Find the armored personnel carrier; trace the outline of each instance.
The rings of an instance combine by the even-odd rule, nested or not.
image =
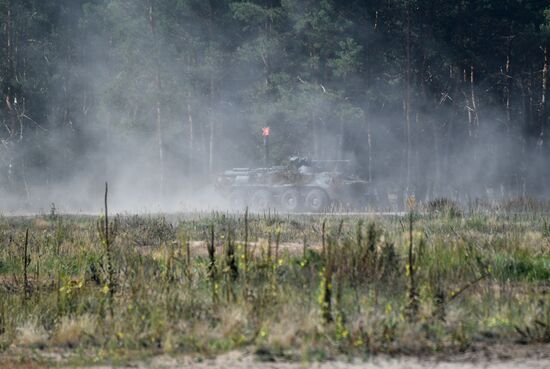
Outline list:
[[[283,165],[264,168],[235,168],[226,171],[217,178],[216,187],[228,200],[231,207],[235,209],[241,209],[247,206],[256,211],[271,209],[276,209],[287,212],[320,212],[337,208],[361,208],[366,205],[367,187],[367,182],[347,173],[349,161],[332,161],[310,160],[306,158],[292,157]]]

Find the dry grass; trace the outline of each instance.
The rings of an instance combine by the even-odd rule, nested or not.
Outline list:
[[[111,248],[107,257],[103,230],[96,225],[98,219],[66,217],[0,218],[0,282],[0,349],[19,347],[77,349],[86,357],[108,358],[114,355],[123,360],[136,354],[191,353],[210,355],[253,346],[267,356],[318,361],[341,355],[356,357],[377,353],[404,353],[458,352],[481,341],[538,343],[550,341],[550,235],[547,231],[548,217],[538,214],[469,213],[455,209],[452,214],[438,210],[413,217],[413,234],[409,233],[408,217],[342,216],[337,217],[252,215],[246,220],[237,214],[189,215],[169,220],[161,217],[113,217],[109,227]],[[30,290],[23,294],[21,244],[26,227],[30,229],[28,277]],[[417,310],[410,315],[411,299],[410,259],[415,265],[414,288]],[[212,270],[207,249],[212,226],[215,232]],[[412,237],[412,260],[407,250]],[[244,257],[246,236],[248,255]]]
[[[86,340],[93,339],[97,329],[97,317],[87,314],[76,317],[70,317],[66,316],[62,317],[60,322],[51,339],[51,344],[58,346],[74,347]]]

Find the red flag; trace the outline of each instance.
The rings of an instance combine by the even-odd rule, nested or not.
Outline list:
[[[269,127],[266,127],[262,128],[262,134],[264,137],[268,137],[270,134],[270,129]]]

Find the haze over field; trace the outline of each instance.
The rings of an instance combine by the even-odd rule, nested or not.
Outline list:
[[[217,208],[224,202],[211,185],[218,172],[230,167],[263,166],[261,127],[271,127],[271,163],[278,164],[292,154],[318,159],[351,159],[355,173],[379,188],[415,195],[421,201],[444,197],[465,201],[476,198],[499,200],[523,196],[547,198],[550,175],[548,134],[550,126],[550,111],[547,100],[550,8],[543,0],[469,0],[460,2],[417,0],[336,1],[332,0],[0,0],[0,71],[2,95],[0,106],[0,212],[48,211],[51,203],[67,211],[100,211],[104,182],[109,181],[114,209],[118,211],[192,210]]]

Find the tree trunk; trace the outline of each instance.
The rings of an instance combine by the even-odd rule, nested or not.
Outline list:
[[[189,147],[188,156],[189,164],[187,170],[188,168],[188,174],[192,174],[193,172],[194,156],[194,123],[192,113],[192,108],[190,103],[188,101],[187,106],[187,110],[189,129]]]
[[[311,130],[313,138],[313,148],[314,158],[316,159],[320,159],[319,146],[319,129],[317,120],[315,115],[312,111],[310,115],[311,125]]]
[[[472,121],[473,127],[474,137],[477,136],[477,130],[479,126],[478,107],[477,107],[475,91],[474,84],[475,80],[474,67],[473,64],[470,68],[470,84],[471,106],[473,115],[473,119]]]
[[[473,109],[470,98],[467,96],[466,92],[463,91],[464,96],[468,115],[468,136],[471,137],[473,136]],[[463,83],[466,84],[468,80],[468,77],[466,69],[464,67],[463,72]]]
[[[475,70],[473,65],[471,65],[470,68],[469,82],[470,86],[470,106],[468,110],[469,116],[469,128],[470,136],[473,142],[472,159],[473,163],[476,163],[478,160],[478,149],[479,151],[478,133],[479,123],[478,108],[476,100],[475,87]]]
[[[367,131],[367,153],[368,157],[367,166],[367,178],[370,183],[373,178],[373,162],[372,139],[372,131],[371,122],[368,116],[368,112],[369,102],[367,99],[367,104],[363,112],[363,118],[365,122]],[[368,89],[371,85],[371,81],[372,69],[369,56],[370,56],[370,49],[368,43],[365,46],[365,67],[366,65],[365,74],[365,90],[368,97]],[[378,12],[376,11],[374,23],[373,27],[373,31],[376,32],[378,24]]]
[[[209,127],[210,127],[209,142],[209,154],[208,158],[209,158],[208,164],[209,172],[210,175],[213,175],[214,167],[214,139],[215,135],[214,134],[215,130],[213,116],[212,109],[210,109],[209,112],[209,118],[210,122]]]
[[[527,101],[528,101],[527,97],[528,89],[526,86],[526,78],[520,78],[520,88],[522,100],[523,126],[522,132],[527,132],[530,124],[530,108]],[[527,160],[527,144],[525,134],[521,136],[521,161],[519,170],[520,172],[522,184],[522,196],[525,197],[526,195],[527,175],[526,171],[528,163]]]
[[[155,44],[155,55],[154,53],[155,68],[156,104],[155,108],[156,114],[156,125],[158,149],[159,169],[159,199],[162,203],[164,188],[164,153],[163,148],[164,144],[163,139],[163,131],[161,115],[161,100],[162,84],[160,74],[160,62],[158,52],[158,46]],[[157,42],[156,38],[156,23],[152,1],[148,0],[148,15],[150,28],[153,39],[155,43]]]
[[[194,170],[195,148],[195,130],[193,116],[192,106],[191,102],[192,92],[192,88],[190,85],[186,94],[187,102],[187,110],[188,132],[189,143],[188,147],[187,166],[186,170],[188,175],[194,174]],[[191,55],[187,56],[186,70],[187,78],[191,79],[191,66],[193,59]]]
[[[28,201],[30,197],[29,187],[27,182],[25,170],[25,162],[23,146],[24,133],[23,130],[23,122],[20,109],[24,109],[24,100],[20,95],[19,100],[12,85],[12,81],[17,79],[17,56],[18,49],[15,43],[16,37],[16,33],[13,20],[14,15],[11,0],[7,0],[5,4],[5,16],[4,29],[6,37],[5,44],[5,61],[4,80],[8,81],[4,98],[8,117],[5,127],[8,132],[8,136],[5,140],[5,145],[9,164],[8,175],[8,179],[10,190],[19,195],[24,195]]]
[[[410,11],[410,6],[407,1],[406,18],[406,71],[404,111],[405,111],[405,125],[406,147],[406,194],[408,195],[410,190],[411,178],[412,143],[411,136],[411,120],[410,116],[411,94],[411,38]]]
[[[431,125],[433,137],[434,147],[434,168],[435,170],[433,184],[432,182],[430,193],[431,198],[435,198],[439,196],[441,181],[441,156],[440,149],[439,134],[436,122],[436,119],[432,119],[432,123]]]
[[[13,39],[13,32],[12,25],[13,27],[11,0],[6,0],[6,20],[4,24],[5,34],[6,32],[6,68],[4,78],[8,81],[13,80],[15,75],[15,69]],[[16,108],[16,99],[10,83],[9,81],[6,91],[5,102],[9,117],[9,136],[14,139],[21,134],[18,128]]]
[[[161,202],[163,198],[164,186],[164,169],[163,134],[161,116],[161,103],[159,97],[156,102],[156,116],[157,138],[159,154],[159,195]],[[157,74],[157,83],[158,93],[160,94],[161,85],[160,82],[160,78]]]
[[[269,89],[270,88],[271,74],[271,69],[269,53],[262,56],[264,66],[265,80],[266,87]],[[268,43],[271,37],[272,25],[272,18],[268,16],[266,19],[264,27],[265,27],[265,33]],[[266,10],[270,10],[271,6],[270,2],[271,1],[267,0],[263,2]]]
[[[209,137],[208,158],[208,163],[209,175],[212,176],[214,172],[214,154],[215,126],[213,114],[214,88],[214,81],[213,70],[210,74],[209,85],[209,102],[208,115],[210,131]],[[213,48],[213,34],[212,30],[213,16],[213,8],[212,1],[210,0],[209,3],[208,36],[209,48],[209,52],[211,52]]]
[[[508,40],[508,53],[505,68],[504,83],[505,81],[504,88],[504,95],[506,111],[506,128],[509,133],[512,124],[511,119],[511,85],[512,79],[510,74],[511,72],[511,65],[510,56],[511,52],[510,37]]]
[[[343,160],[345,156],[344,154],[345,148],[344,143],[345,145],[344,134],[344,122],[342,118],[340,117],[339,127],[338,142],[338,149],[337,147],[338,153],[338,158],[339,160]]]
[[[368,156],[367,173],[368,171],[367,178],[370,183],[372,180],[372,170],[373,172],[372,163],[372,138],[371,125],[370,121],[367,116],[366,112],[363,112],[364,118],[366,122],[367,128],[367,152]]]
[[[541,98],[538,111],[539,127],[539,136],[538,145],[541,155],[543,151],[544,141],[545,116],[546,104],[545,105],[547,83],[548,69],[548,55],[547,48],[544,48],[544,61],[542,75]]]

